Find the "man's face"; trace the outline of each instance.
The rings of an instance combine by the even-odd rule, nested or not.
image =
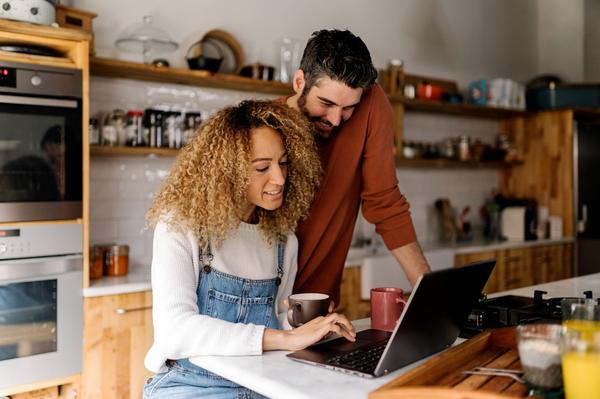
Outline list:
[[[318,134],[323,138],[327,138],[341,126],[345,121],[349,119],[360,101],[361,96],[363,92],[363,88],[352,88],[341,82],[333,80],[328,77],[322,77],[308,90],[304,89],[298,100],[298,104],[300,111],[304,113],[309,120],[314,126]]]

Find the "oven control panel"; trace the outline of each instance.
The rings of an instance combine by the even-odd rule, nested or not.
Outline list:
[[[15,88],[16,86],[16,72],[15,68],[11,68],[2,66],[0,66],[0,87],[8,87]]]
[[[20,241],[17,243],[6,242],[0,241],[0,258],[19,258],[31,256],[31,242]]]
[[[61,255],[83,253],[82,226],[77,223],[63,223],[61,224],[53,224],[13,226],[0,226],[0,261],[12,259],[21,259],[35,257],[54,256]]]

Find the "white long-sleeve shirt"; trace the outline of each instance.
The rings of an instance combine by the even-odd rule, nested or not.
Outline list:
[[[151,275],[153,295],[153,311],[154,341],[145,358],[145,367],[152,372],[166,372],[165,363],[167,359],[189,358],[193,363],[196,356],[209,355],[262,355],[262,341],[265,327],[252,324],[234,323],[199,314],[196,292],[201,265],[198,244],[192,232],[181,233],[170,231],[165,223],[159,222],[154,233]],[[219,249],[211,248],[214,257],[210,266],[221,272],[249,279],[269,279],[277,276],[276,249],[265,242],[256,226],[241,222],[237,232],[226,239]],[[297,269],[298,240],[294,234],[290,234],[285,245],[282,282],[278,288],[275,309],[281,327],[289,328],[286,318],[286,308],[282,301],[291,294]]]

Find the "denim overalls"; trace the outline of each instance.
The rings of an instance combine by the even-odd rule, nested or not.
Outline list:
[[[275,311],[275,303],[279,284],[283,275],[283,266],[284,244],[278,243],[276,247],[277,253],[277,278],[258,280],[246,279],[220,272],[211,267],[213,257],[209,246],[205,257],[200,250],[201,267],[198,286],[196,291],[199,313],[235,323],[251,323],[278,330],[279,326]],[[167,360],[168,371],[154,376],[144,387],[144,399],[162,398],[183,399],[193,398],[246,399],[263,398],[263,396],[193,364],[187,359]]]

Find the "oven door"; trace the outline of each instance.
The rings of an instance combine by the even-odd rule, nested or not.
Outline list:
[[[82,361],[82,255],[70,255],[66,256],[0,261],[0,389],[64,377],[80,373]]]
[[[82,117],[81,100],[73,98],[59,98],[26,96],[0,92],[0,222],[73,219],[82,218]]]

